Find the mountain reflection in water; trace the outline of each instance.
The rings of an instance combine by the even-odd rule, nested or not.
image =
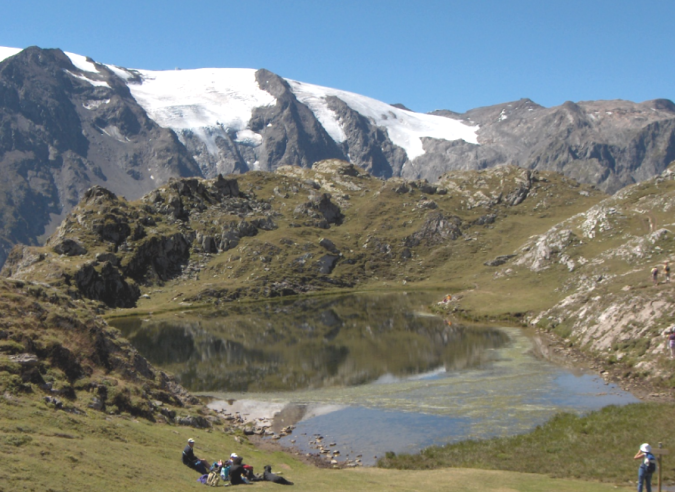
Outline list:
[[[151,363],[174,374],[183,386],[192,391],[266,392],[354,386],[377,381],[382,382],[440,371],[452,371],[476,367],[490,360],[492,349],[504,346],[510,339],[503,330],[449,325],[441,318],[417,313],[420,307],[438,297],[427,294],[355,294],[337,297],[324,297],[241,305],[233,303],[227,310],[184,314],[150,320],[132,319],[118,320],[113,323]]]

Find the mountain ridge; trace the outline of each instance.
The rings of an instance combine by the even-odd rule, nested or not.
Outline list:
[[[321,160],[335,158],[351,162],[376,177],[437,180],[446,172],[455,169],[482,169],[510,163],[532,170],[554,170],[609,192],[660,173],[675,157],[675,104],[661,99],[640,103],[617,101],[570,102],[547,109],[527,99],[458,113],[445,110],[426,115],[347,92],[286,79],[263,69],[205,69],[156,72],[102,64],[80,55],[32,47],[25,50],[0,48],[0,168],[7,179],[0,189],[0,264],[15,243],[38,244],[48,236],[91,186],[98,185],[134,200],[174,177],[194,176],[212,178],[220,174],[238,174],[258,169],[271,171],[286,164],[308,168]]]

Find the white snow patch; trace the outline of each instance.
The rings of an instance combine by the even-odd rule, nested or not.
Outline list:
[[[109,69],[116,75],[120,78],[126,81],[133,77],[133,74],[131,73],[127,70],[123,68],[115,66],[116,65],[104,65]]]
[[[74,77],[85,81],[90,83],[92,86],[106,87],[110,89],[110,87],[107,82],[103,81],[96,80],[92,80],[82,75],[77,74],[73,73],[68,70],[65,70],[68,74]]]
[[[158,71],[136,70],[142,78],[142,84],[130,84],[129,88],[134,98],[159,125],[177,130],[211,127],[221,127],[237,131],[245,129],[250,119],[254,108],[275,104],[276,100],[272,95],[260,89],[255,78],[255,69],[195,69],[194,70]]]
[[[93,100],[83,103],[84,108],[89,110],[93,110],[98,108],[104,104],[108,104],[110,103],[110,99],[105,99],[107,100]]]
[[[80,55],[68,52],[64,52],[68,57],[71,61],[75,67],[82,71],[98,73],[98,69],[96,68],[95,64],[87,60],[85,56]]]
[[[286,79],[298,100],[309,107],[333,139],[339,143],[344,141],[346,137],[336,114],[327,107],[326,96],[334,96],[342,100],[351,108],[371,120],[373,124],[386,128],[389,137],[393,143],[403,148],[411,161],[425,153],[421,138],[426,137],[449,140],[449,141],[461,139],[469,143],[478,144],[477,137],[478,126],[467,126],[460,121],[444,117],[411,112],[396,108],[386,103],[364,96],[345,91],[313,85]]]
[[[243,129],[245,130],[238,131],[235,141],[245,145],[254,147],[258,146],[262,144],[263,139],[261,135],[252,131],[248,129]]]
[[[217,155],[219,151],[216,142],[217,137],[246,130],[254,108],[276,104],[276,99],[272,95],[260,89],[255,78],[255,69],[207,68],[205,69],[162,71],[134,70],[142,79],[142,84],[129,84],[129,88],[133,96],[153,120],[161,126],[171,128],[180,135],[191,133],[204,143],[211,154]],[[247,139],[253,144],[258,141],[254,133],[244,133],[242,138]]]
[[[3,60],[19,53],[23,49],[18,48],[4,47],[0,47],[0,61],[4,61]]]

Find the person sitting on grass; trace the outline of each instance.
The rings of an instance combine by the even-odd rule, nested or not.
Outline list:
[[[201,474],[201,475],[208,474],[207,462],[196,457],[193,450],[194,445],[195,441],[191,438],[187,441],[188,443],[184,449],[182,455],[182,460],[183,464],[195,470]]]
[[[247,477],[248,471],[243,463],[243,459],[241,456],[238,456],[231,458],[232,462],[229,472],[229,477],[231,485],[246,484],[250,484],[251,482]]]

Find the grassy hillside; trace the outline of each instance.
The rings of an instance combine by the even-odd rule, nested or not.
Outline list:
[[[596,492],[616,490],[614,485],[583,481],[554,479],[540,474],[460,469],[413,471],[384,470],[375,468],[342,470],[319,469],[284,453],[258,450],[242,438],[221,432],[201,430],[151,423],[147,420],[93,413],[77,415],[55,410],[32,398],[0,397],[0,452],[7,458],[0,470],[0,491],[48,490],[56,492],[102,491],[166,491],[205,490],[203,485],[196,483],[197,473],[180,464],[180,455],[188,436],[196,439],[196,455],[213,461],[235,451],[257,470],[268,464],[294,483],[293,490],[304,491],[328,490],[373,492],[395,490],[443,491],[457,489],[472,491],[543,491]],[[249,487],[258,490],[279,489],[278,485],[261,481]]]
[[[5,275],[28,280],[45,281],[74,295],[102,300],[111,307],[134,307],[139,311],[181,309],[202,304],[219,304],[241,299],[293,295],[349,288],[368,289],[418,289],[441,288],[451,291],[485,289],[484,281],[492,278],[495,268],[483,264],[500,256],[512,254],[530,235],[543,233],[553,225],[592,206],[605,195],[554,173],[534,173],[510,166],[478,172],[455,172],[444,176],[438,185],[400,180],[380,181],[341,161],[325,161],[310,170],[292,167],[281,168],[275,173],[248,172],[235,181],[176,180],[134,203],[103,191],[92,190],[66,220],[44,248],[15,248],[3,271]],[[524,278],[510,295],[518,294],[518,312],[547,308],[562,297],[549,285],[553,282],[534,276]],[[486,289],[490,312],[501,313],[512,310],[512,302],[498,290]]]

